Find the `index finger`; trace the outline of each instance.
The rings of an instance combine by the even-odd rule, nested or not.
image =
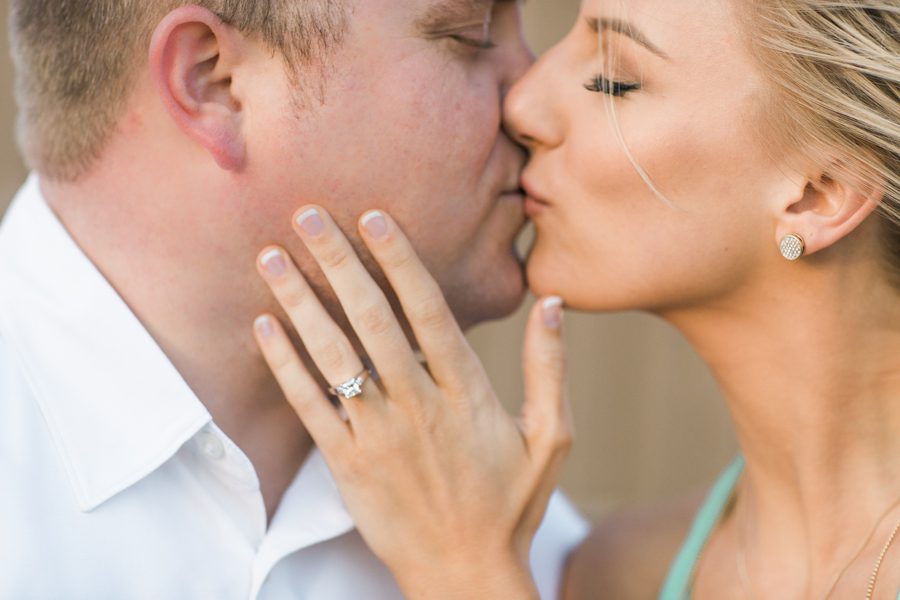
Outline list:
[[[438,284],[418,256],[408,239],[393,219],[381,211],[369,211],[359,220],[359,228],[363,239],[372,254],[381,267],[397,296],[427,362],[432,375],[438,383],[454,384],[469,383],[475,378],[483,375],[481,364],[466,340]]]

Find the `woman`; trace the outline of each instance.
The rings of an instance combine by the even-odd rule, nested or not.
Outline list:
[[[392,219],[377,210],[361,217],[360,233],[399,296],[429,366],[421,367],[396,321],[382,318],[385,299],[357,260],[330,267],[327,257],[350,252],[346,241],[322,209],[301,209],[296,230],[323,267],[380,376],[379,383],[361,376],[339,394],[348,423],[338,418],[271,316],[257,322],[257,338],[280,383],[328,461],[364,536],[411,598],[527,598],[535,596],[525,557],[570,438],[560,337],[561,304],[587,311],[639,309],[660,315],[682,331],[715,373],[735,422],[742,455],[711,489],[678,556],[655,561],[655,527],[629,532],[632,548],[645,548],[632,563],[617,556],[623,579],[651,569],[669,570],[661,598],[900,597],[900,366],[900,5],[894,0],[709,0],[621,2],[586,0],[575,28],[509,93],[507,124],[532,154],[522,181],[538,237],[527,267],[532,290],[543,297],[530,317],[525,350],[526,398],[522,419],[514,422],[501,408],[433,282]],[[288,310],[299,332],[329,321],[319,305],[310,300]],[[282,302],[306,286],[296,269],[268,282]],[[611,597],[609,582],[591,581],[589,565],[570,589],[587,597]],[[351,372],[364,372],[356,357],[312,357]],[[575,566],[607,559],[585,547]],[[261,254],[261,273],[274,250]]]

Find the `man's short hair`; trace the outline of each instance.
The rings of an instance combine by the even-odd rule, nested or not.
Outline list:
[[[30,165],[49,178],[64,181],[74,180],[87,171],[97,159],[121,116],[138,67],[143,63],[152,33],[160,19],[171,10],[181,5],[199,5],[215,13],[225,22],[246,34],[258,36],[272,50],[282,55],[289,69],[321,59],[330,48],[340,43],[347,26],[347,15],[342,0],[130,0],[11,0],[10,31],[13,58],[16,68],[16,95],[19,107],[18,136],[20,147]]]

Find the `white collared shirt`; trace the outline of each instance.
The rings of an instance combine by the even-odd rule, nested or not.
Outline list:
[[[0,227],[0,599],[183,600],[278,599],[373,600],[402,598],[391,574],[363,543],[319,453],[314,450],[294,479],[268,527],[257,475],[247,457],[212,421],[208,412],[130,309],[72,239],[43,198],[33,175],[18,194]],[[565,557],[586,535],[588,526],[560,493],[556,495],[535,541],[531,560],[543,599],[556,598]]]

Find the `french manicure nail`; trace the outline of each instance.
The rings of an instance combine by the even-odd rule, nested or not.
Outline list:
[[[551,297],[543,301],[543,315],[545,326],[550,329],[557,330],[561,328],[563,319],[563,300],[559,297]]]
[[[387,235],[387,222],[383,214],[379,211],[371,211],[364,216],[361,222],[363,226],[371,237],[375,239],[381,239]]]
[[[261,316],[255,320],[255,327],[263,339],[270,339],[274,334],[274,326],[270,317],[266,316]]]
[[[261,263],[267,272],[273,277],[280,277],[286,273],[286,263],[283,255],[279,250],[273,249],[262,256]]]
[[[312,237],[320,235],[324,230],[324,222],[321,216],[317,210],[313,208],[306,211],[297,217],[297,222],[306,234]]]

